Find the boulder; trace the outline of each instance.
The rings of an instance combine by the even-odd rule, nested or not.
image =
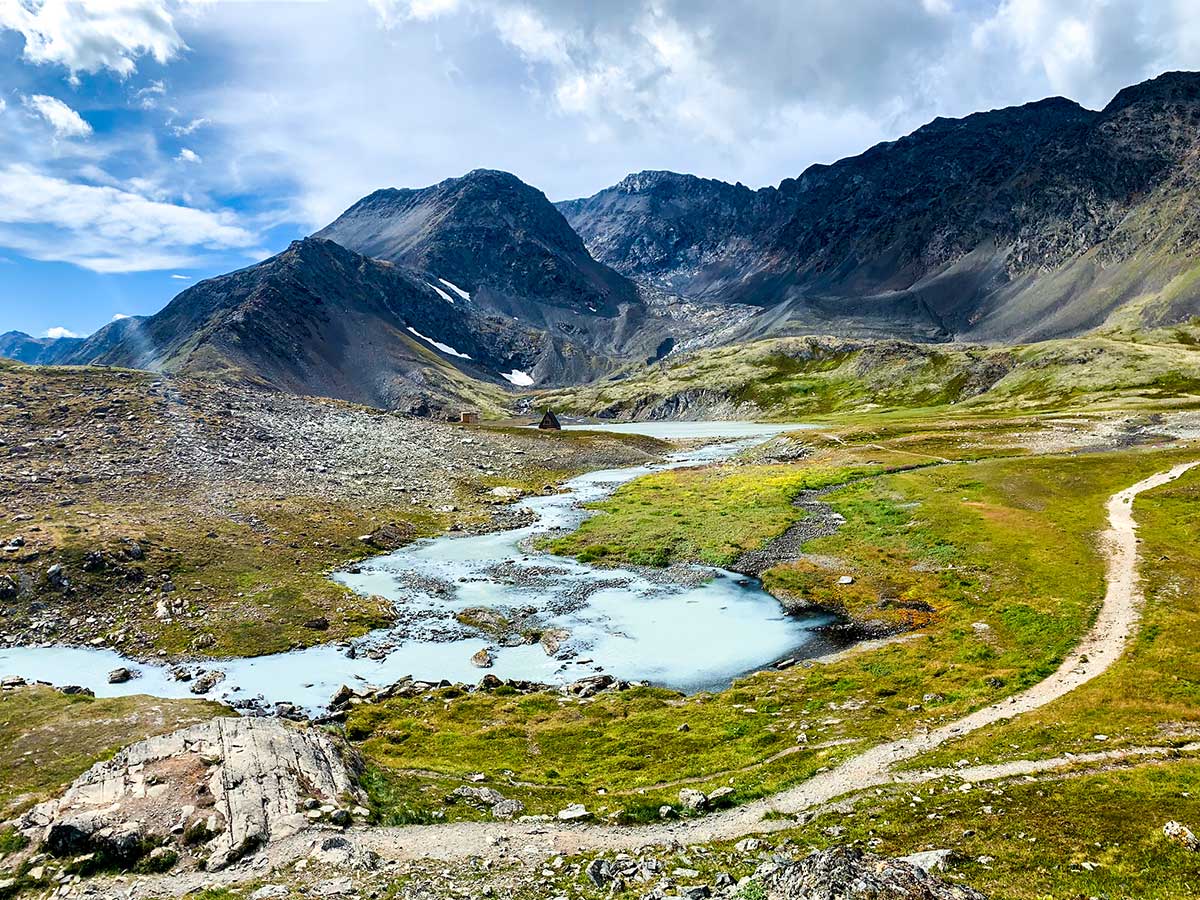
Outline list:
[[[131,680],[135,677],[135,673],[127,667],[120,667],[109,672],[107,676],[108,683],[113,684],[120,684],[125,683]]]
[[[220,869],[264,845],[310,827],[302,808],[305,801],[316,798],[319,804],[337,807],[348,798],[360,802],[364,797],[356,781],[357,759],[321,730],[298,728],[276,718],[217,718],[168,734],[137,742],[88,770],[59,798],[37,805],[17,819],[18,831],[57,857],[93,853],[109,861],[130,865],[165,840],[174,840],[177,853],[203,853],[208,868]]]
[[[520,800],[512,799],[504,799],[492,806],[491,813],[494,819],[501,820],[510,820],[524,813],[525,809],[524,805]]]
[[[198,695],[203,695],[210,691],[225,678],[224,673],[217,670],[209,670],[198,675],[192,683],[189,689],[191,693]]]
[[[1190,829],[1178,821],[1168,821],[1163,828],[1164,837],[1192,851],[1200,850],[1200,841]]]
[[[592,814],[581,804],[572,804],[558,812],[556,817],[560,822],[573,823],[582,822],[592,818]]]
[[[490,652],[487,648],[483,648],[471,656],[471,664],[479,668],[490,668],[493,664],[493,658]]]
[[[545,653],[549,656],[554,656],[558,654],[564,642],[569,639],[570,633],[564,629],[556,628],[552,628],[542,633],[539,642]]]
[[[937,871],[944,871],[955,858],[955,851],[948,849],[935,849],[915,853],[899,858],[903,862],[909,863],[930,872]]]
[[[684,809],[694,812],[704,811],[708,804],[708,798],[703,792],[692,789],[684,789],[679,792],[679,802]]]
[[[879,858],[852,847],[838,847],[811,853],[800,860],[779,865],[770,864],[764,874],[755,878],[762,886],[762,896],[767,900],[796,900],[812,898],[836,898],[840,900],[986,900],[984,895],[969,887],[937,878],[924,869],[904,861]]]

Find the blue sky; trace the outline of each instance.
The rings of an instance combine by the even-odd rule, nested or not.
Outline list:
[[[556,199],[590,194],[634,171],[662,167],[761,186],[906,133],[937,115],[954,116],[1061,93],[1097,109],[1119,88],[1173,68],[1200,68],[1200,22],[1190,0],[759,0],[335,0],[0,0],[0,330],[87,334],[119,315],[152,313],[196,280],[253,263],[328,222],[362,195],[383,186],[421,186],[483,166],[510,170]]]

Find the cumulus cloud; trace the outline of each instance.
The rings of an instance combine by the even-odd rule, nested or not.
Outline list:
[[[61,100],[47,95],[38,95],[25,96],[22,101],[28,110],[46,121],[54,131],[55,136],[65,138],[86,137],[92,133],[92,127],[81,115]]]
[[[44,337],[52,339],[73,338],[78,338],[80,335],[62,326],[56,326],[47,329],[43,334]]]
[[[117,187],[82,184],[44,174],[22,165],[0,166],[0,243],[35,259],[68,262],[98,272],[123,272],[178,268],[194,264],[198,250],[247,250],[255,244],[255,236],[240,225],[232,212],[213,212],[155,200]]]
[[[182,148],[176,157],[176,161],[187,163],[201,163],[201,157],[189,148]]]
[[[31,62],[61,65],[72,73],[110,70],[124,77],[135,72],[137,58],[148,54],[161,64],[176,56],[185,46],[175,27],[172,10],[165,0],[4,0],[0,4],[0,28],[18,31],[24,37],[24,57]]]
[[[130,318],[129,314],[117,313],[112,316],[111,321],[118,321]]]

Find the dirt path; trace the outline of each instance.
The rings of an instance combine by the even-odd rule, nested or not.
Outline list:
[[[673,841],[700,843],[783,829],[795,824],[778,816],[793,816],[853,792],[898,781],[909,783],[943,777],[950,772],[979,780],[1035,772],[1083,761],[1080,757],[1010,763],[961,771],[938,769],[894,774],[893,767],[978,729],[1038,709],[1102,674],[1120,657],[1137,628],[1142,597],[1138,582],[1136,525],[1131,511],[1134,498],[1140,493],[1170,483],[1200,462],[1194,461],[1151,476],[1113,495],[1107,504],[1109,527],[1101,539],[1107,561],[1107,591],[1092,629],[1052,675],[1027,690],[941,727],[875,746],[793,788],[734,809],[684,821],[643,826],[567,826],[554,823],[473,823],[376,829],[358,834],[358,840],[388,858],[424,858],[449,859],[488,855],[500,844],[522,854],[543,855],[591,850],[614,851]]]

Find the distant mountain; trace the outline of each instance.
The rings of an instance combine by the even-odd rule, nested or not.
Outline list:
[[[592,258],[578,235],[541,192],[505,172],[478,170],[424,189],[387,189],[374,192],[353,205],[334,222],[313,236],[336,242],[363,255],[392,262],[448,281],[470,294],[475,302],[507,314],[529,314],[531,304],[610,318],[619,314],[622,305],[639,303],[638,291],[627,279]]]
[[[1123,91],[1098,113],[1061,98],[930,123],[905,137],[761,190],[669,172],[642,172],[589,198],[555,204],[508,173],[481,170],[422,189],[385,189],[368,195],[315,235],[258,265],[196,284],[153,317],[115,322],[82,342],[52,343],[13,333],[0,338],[0,351],[28,361],[114,364],[251,379],[282,389],[425,412],[467,404],[474,395],[516,386],[552,387],[628,377],[678,351],[792,334],[941,341],[1026,342],[1093,331],[1133,333],[1200,315],[1200,74],[1171,73]]]
[[[696,298],[753,304],[768,310],[744,333],[861,332],[939,339],[1031,340],[1078,333],[1130,314],[1149,327],[1200,312],[1200,292],[1189,285],[1200,237],[1196,219],[1200,149],[1200,74],[1170,73],[1122,92],[1100,113],[1060,98],[955,119],[937,119],[908,136],[836,163],[809,167],[800,177],[760,190],[666,172],[641,172],[588,199],[558,204],[596,258],[633,278]]]
[[[388,408],[428,411],[430,404],[463,403],[462,386],[470,382],[459,373],[500,382],[502,374],[534,367],[545,337],[509,319],[481,314],[450,301],[444,292],[398,266],[364,257],[330,241],[308,238],[255,266],[198,283],[182,292],[160,313],[143,320],[122,320],[97,333],[78,353],[94,363],[194,374],[219,375],[254,381],[293,392],[334,397]]]
[[[83,343],[82,339],[74,338],[35,338],[18,330],[0,334],[0,357],[12,359],[29,364],[54,364],[62,361],[71,354],[73,350]]]
[[[538,385],[576,383],[607,373],[632,359],[650,357],[672,332],[661,316],[651,313],[634,282],[593,259],[580,238],[545,195],[506,172],[478,170],[424,189],[384,189],[363,198],[315,236],[336,242],[363,255],[404,266],[461,303],[484,313],[512,318],[547,335],[548,341],[535,373]]]

